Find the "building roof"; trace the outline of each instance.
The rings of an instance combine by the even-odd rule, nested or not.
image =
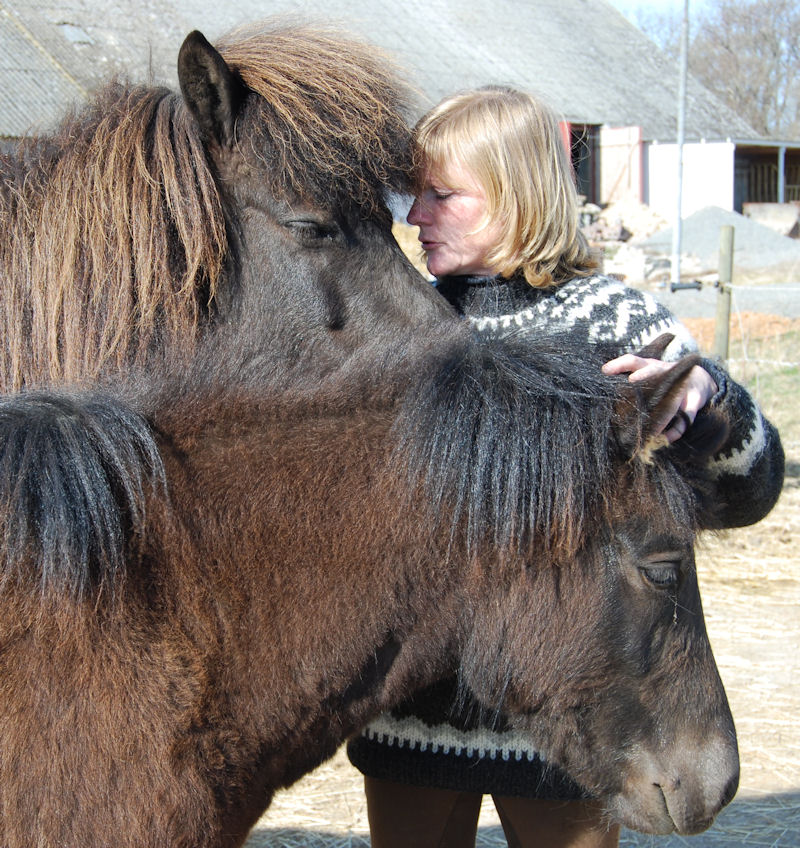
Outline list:
[[[567,120],[577,123],[642,127],[644,139],[667,141],[675,140],[679,73],[655,45],[605,0],[402,0],[338,0],[333,13],[320,17],[318,0],[239,0],[232,4],[197,0],[0,0],[0,136],[17,136],[30,128],[51,126],[67,104],[79,99],[110,75],[121,72],[132,79],[175,82],[175,62],[182,39],[191,29],[200,29],[211,40],[237,25],[284,13],[338,25],[362,35],[394,54],[426,97],[427,105],[458,89],[492,83],[514,84],[541,95]],[[694,80],[688,80],[685,139],[759,138],[754,130]]]
[[[79,84],[19,19],[0,7],[0,136],[18,137],[23,135],[40,122],[50,123],[53,116],[60,114],[66,104],[81,99],[86,93]]]

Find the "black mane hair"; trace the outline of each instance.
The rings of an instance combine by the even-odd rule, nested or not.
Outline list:
[[[0,578],[0,586],[10,582],[38,582],[42,591],[66,591],[78,599],[100,584],[111,588],[130,565],[129,558],[146,522],[145,506],[148,495],[165,485],[162,462],[153,435],[146,421],[128,406],[106,394],[84,394],[55,390],[24,393],[0,398],[0,528],[5,562]]]
[[[656,441],[657,451],[648,446],[646,399],[625,377],[605,377],[600,368],[610,357],[601,346],[590,348],[567,333],[526,337],[482,337],[445,357],[408,395],[395,428],[399,441],[396,457],[412,480],[422,484],[438,521],[450,523],[451,541],[460,533],[470,552],[483,542],[512,553],[525,553],[535,541],[538,550],[558,549],[568,557],[582,545],[587,531],[606,518],[618,495],[620,469],[661,489],[668,508],[678,510],[693,527],[709,507],[702,497],[708,486],[705,463],[726,433],[724,423],[710,414],[693,433],[669,447]],[[675,479],[683,481],[676,492]],[[625,430],[625,444],[618,435]]]

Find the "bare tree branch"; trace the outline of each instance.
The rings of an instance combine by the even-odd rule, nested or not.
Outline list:
[[[749,122],[754,129],[765,136],[786,139],[800,138],[800,4],[795,0],[720,0],[691,16],[691,40],[689,54],[689,71],[722,101]],[[660,13],[641,6],[637,14],[637,25],[668,54],[677,59],[680,19],[678,12]]]

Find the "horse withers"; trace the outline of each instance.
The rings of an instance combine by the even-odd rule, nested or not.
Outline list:
[[[185,99],[165,91],[111,89],[54,140],[40,141],[2,166],[11,237],[1,243],[9,307],[3,385],[27,389],[0,402],[0,525],[4,534],[0,586],[0,841],[3,845],[238,846],[273,794],[328,756],[349,733],[414,690],[461,666],[464,683],[486,704],[513,713],[545,752],[629,825],[656,832],[693,832],[707,825],[735,789],[737,764],[733,727],[703,627],[691,552],[695,530],[714,523],[702,474],[675,449],[642,452],[665,398],[681,380],[681,368],[639,399],[603,377],[587,352],[564,357],[567,343],[477,340],[393,246],[382,191],[405,173],[403,121],[386,118],[386,73],[369,51],[296,30],[233,40],[219,53],[195,33],[181,51],[179,74]],[[48,187],[89,180],[73,223]],[[126,157],[108,141],[125,137],[138,146]],[[196,206],[205,210],[205,225],[188,224]],[[120,166],[126,178],[102,182]],[[8,187],[35,160],[31,175]]]

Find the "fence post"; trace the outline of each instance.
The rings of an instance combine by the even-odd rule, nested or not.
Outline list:
[[[723,361],[727,361],[729,354],[729,334],[731,303],[731,294],[730,287],[732,279],[734,235],[734,227],[730,225],[721,226],[720,236],[719,259],[719,275],[715,326],[714,347],[713,351],[714,355]]]

